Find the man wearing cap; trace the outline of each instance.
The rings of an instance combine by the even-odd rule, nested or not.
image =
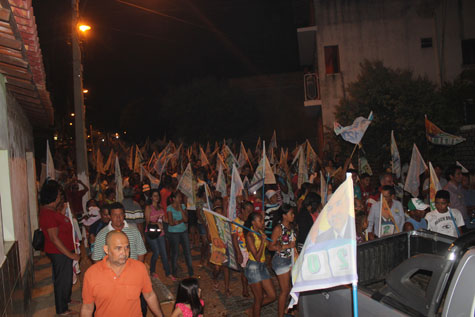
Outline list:
[[[272,234],[274,212],[278,210],[280,208],[280,204],[278,202],[278,198],[277,193],[275,190],[269,189],[271,190],[267,190],[265,195],[266,197],[267,202],[265,206],[265,213],[264,217],[265,227],[265,234],[269,236]]]
[[[424,219],[426,212],[430,206],[426,204],[421,200],[417,198],[411,198],[408,204],[408,210],[409,216],[406,217],[406,221],[403,228],[404,231],[409,231],[423,229],[427,229],[427,221]]]

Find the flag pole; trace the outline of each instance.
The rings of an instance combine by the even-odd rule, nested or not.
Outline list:
[[[358,306],[357,289],[357,282],[353,282],[355,283],[352,283],[352,289],[353,307],[353,315],[354,317],[358,317]]]
[[[265,140],[263,140],[263,158],[262,156],[263,164],[263,177],[262,194],[262,212],[266,213],[265,212],[265,174],[266,176],[265,169],[266,166],[265,161],[265,154],[266,156],[265,149]]]
[[[356,146],[354,147],[352,152],[349,158],[349,161],[351,161],[352,157],[354,154],[358,146],[358,143],[354,145]]]

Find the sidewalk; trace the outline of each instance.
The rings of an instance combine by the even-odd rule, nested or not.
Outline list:
[[[231,292],[230,296],[226,297],[224,291],[224,285],[223,276],[221,273],[218,292],[214,288],[214,283],[212,279],[211,269],[207,267],[199,267],[200,259],[200,254],[199,249],[192,249],[193,266],[202,290],[202,297],[205,303],[205,316],[246,316],[246,310],[252,306],[253,301],[252,294],[250,298],[243,298],[240,277],[239,273],[232,271],[230,284]],[[33,317],[46,317],[55,316],[54,298],[51,265],[50,261],[44,254],[34,258],[35,272],[35,282],[32,297],[31,311]],[[165,277],[162,267],[160,259],[157,262],[157,272],[160,280],[152,279],[154,289],[160,301],[161,306],[165,316],[169,316],[172,311],[174,298],[176,294],[179,279],[186,277],[187,270],[181,252],[178,261],[179,266],[177,282],[173,282]],[[84,255],[81,262],[81,268],[82,272],[79,277],[77,283],[73,286],[72,299],[77,302],[81,302],[81,290],[82,280],[84,273],[91,264],[90,260]],[[277,301],[263,308],[261,316],[277,316]],[[80,312],[80,304],[71,304],[70,309]],[[277,294],[279,293],[278,283],[275,277],[272,278]],[[146,255],[146,265],[150,264],[151,252]],[[153,316],[149,311],[148,316]]]

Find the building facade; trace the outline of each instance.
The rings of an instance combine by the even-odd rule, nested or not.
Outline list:
[[[360,71],[360,63],[366,60],[381,60],[386,67],[412,70],[415,75],[425,76],[439,86],[445,82],[454,80],[464,72],[475,69],[475,2],[470,0],[315,0],[304,8],[311,10],[309,24],[298,29],[300,57],[302,66],[312,68],[318,78],[324,127],[333,127],[335,108],[339,101],[347,95],[347,85],[356,80]]]
[[[38,226],[38,214],[37,191],[33,138],[34,129],[42,129],[53,123],[53,109],[46,87],[43,63],[31,1],[25,0],[0,0],[0,316],[18,316],[27,315],[33,286],[33,250],[31,244],[33,232]]]

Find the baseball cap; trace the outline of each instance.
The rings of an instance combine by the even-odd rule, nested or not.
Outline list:
[[[421,199],[417,198],[413,198],[409,200],[408,205],[408,209],[409,211],[418,210],[425,210],[430,207],[429,205],[424,203]]]

